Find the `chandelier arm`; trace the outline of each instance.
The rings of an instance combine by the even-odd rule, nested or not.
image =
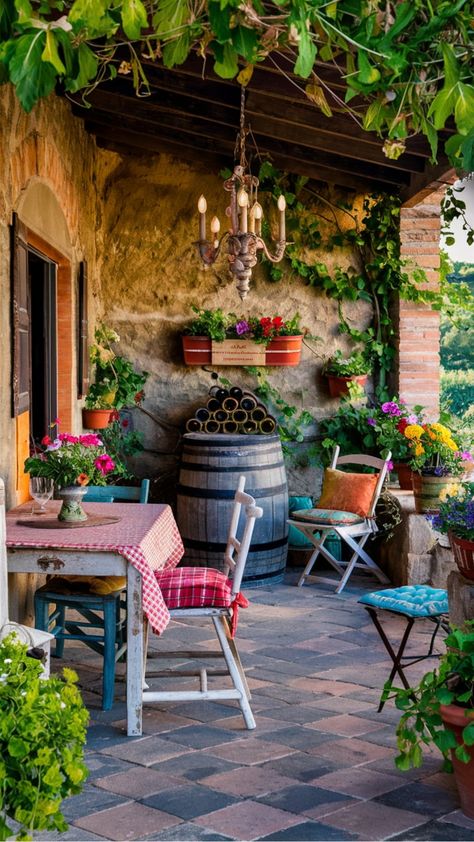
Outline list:
[[[284,255],[285,249],[287,244],[285,240],[276,242],[276,251],[274,255],[270,252],[264,241],[259,237],[257,239],[257,248],[263,250],[265,257],[273,263],[277,263],[280,262]]]
[[[214,246],[209,240],[201,240],[196,243],[198,247],[201,259],[205,265],[212,265],[217,259],[220,253],[223,244],[229,235],[229,232],[225,232],[220,239],[217,246]]]

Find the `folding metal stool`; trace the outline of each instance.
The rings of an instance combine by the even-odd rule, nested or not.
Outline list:
[[[410,686],[404,672],[405,668],[432,656],[436,636],[440,627],[447,633],[449,629],[448,614],[448,599],[446,590],[435,588],[425,585],[413,585],[396,588],[386,589],[366,594],[358,600],[368,612],[392,661],[393,665],[387,684],[391,685],[396,674],[400,677],[404,687],[409,690]],[[418,619],[428,619],[436,625],[431,637],[428,652],[422,655],[414,656],[405,656],[404,652],[414,625]],[[381,611],[385,611],[403,616],[406,620],[406,626],[397,650],[389,640],[378,616]],[[387,686],[383,691],[377,712],[381,711],[389,695],[389,690]]]

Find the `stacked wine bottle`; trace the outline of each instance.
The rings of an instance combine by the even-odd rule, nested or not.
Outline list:
[[[236,386],[226,389],[213,385],[210,390],[206,405],[198,408],[195,412],[193,417],[186,422],[186,432],[200,432],[212,434],[222,433],[229,434],[256,434],[269,435],[275,432],[277,425],[275,418],[269,414],[266,407],[258,401],[252,393],[247,392]]]

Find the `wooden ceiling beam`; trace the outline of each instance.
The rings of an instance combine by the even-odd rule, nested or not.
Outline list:
[[[251,94],[248,99],[246,110],[249,126],[253,132],[261,136],[267,135],[275,140],[292,143],[296,142],[313,150],[321,150],[351,159],[374,163],[396,170],[405,170],[416,173],[422,173],[424,169],[424,159],[407,154],[402,161],[389,161],[383,153],[380,140],[377,144],[369,144],[343,136],[336,132],[324,130],[291,119],[292,111],[284,117],[262,114],[262,103]],[[163,109],[180,116],[192,115],[220,126],[225,125],[235,132],[238,125],[238,107],[221,103],[217,104],[191,98],[184,94],[160,89],[155,92],[152,98],[143,103],[132,93],[126,94],[111,90],[106,91],[98,89],[89,96],[91,104],[101,110],[128,114],[141,119],[152,120],[161,115]]]
[[[125,125],[118,131],[105,116],[101,118],[96,114],[92,115],[89,111],[89,117],[85,123],[86,130],[96,136],[98,145],[116,151],[122,150],[128,153],[132,151],[156,154],[164,152],[189,161],[189,151],[197,152],[196,162],[214,160],[217,168],[221,163],[228,166],[233,154],[234,144],[223,140],[216,142],[216,138],[207,138],[185,133],[166,127],[159,127],[157,134],[152,136],[142,131],[137,127],[132,129]],[[375,177],[359,177],[356,172],[352,174],[330,170],[316,162],[312,162],[307,159],[303,162],[287,154],[277,153],[271,155],[275,166],[299,175],[303,175],[317,182],[328,182],[360,193],[394,191],[393,185],[388,185]]]
[[[397,170],[371,162],[356,161],[341,155],[335,155],[326,151],[308,148],[296,140],[283,143],[272,137],[253,131],[255,141],[260,154],[266,152],[273,156],[282,154],[303,162],[313,157],[317,164],[335,172],[355,173],[360,177],[372,178],[384,182],[393,189],[409,183],[410,174],[403,170]],[[121,110],[120,115],[120,128],[124,127],[158,137],[161,131],[165,127],[172,131],[176,130],[211,140],[215,145],[226,141],[235,146],[235,129],[224,124],[214,124],[193,115],[175,112],[157,105],[152,118],[148,120],[147,111],[136,107],[137,103],[129,103],[134,112],[126,116]],[[106,122],[116,122],[113,116],[117,113],[111,101],[106,102],[103,109],[94,108],[94,116],[90,115],[91,119],[99,119]]]

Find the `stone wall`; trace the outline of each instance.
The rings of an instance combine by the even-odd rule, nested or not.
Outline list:
[[[180,332],[192,315],[191,305],[222,309],[239,315],[278,315],[288,317],[299,311],[303,325],[319,340],[309,340],[303,349],[302,362],[297,368],[274,368],[268,370],[268,378],[289,403],[310,410],[317,419],[334,413],[339,402],[328,397],[326,384],[321,377],[322,358],[328,356],[338,347],[349,351],[350,343],[338,333],[337,304],[322,293],[308,287],[286,270],[283,279],[277,283],[268,280],[261,266],[256,269],[248,298],[242,304],[227,269],[224,255],[213,268],[203,269],[194,242],[198,236],[197,198],[204,192],[208,202],[208,220],[217,213],[225,230],[226,195],[218,173],[210,173],[207,166],[163,156],[124,158],[109,176],[104,187],[103,224],[100,230],[100,302],[104,321],[117,330],[121,337],[120,352],[132,358],[138,366],[150,371],[144,407],[176,427],[168,430],[134,410],[134,425],[144,431],[147,453],[145,469],[149,476],[162,478],[162,489],[169,490],[169,478],[176,475],[176,448],[183,423],[205,399],[212,381],[209,371],[183,365]],[[290,470],[291,493],[318,493],[318,473],[307,470]],[[355,328],[367,325],[371,316],[370,306],[362,301],[345,305],[347,314]],[[224,367],[218,372],[238,385],[253,386],[256,380],[239,368]],[[315,260],[325,261],[330,265],[347,264],[353,256],[335,252],[315,254]],[[347,200],[347,196],[334,196],[323,186],[329,200]],[[340,224],[345,225],[347,216],[340,215]],[[314,437],[315,429],[309,429],[306,435]],[[140,458],[141,471],[145,462]]]

